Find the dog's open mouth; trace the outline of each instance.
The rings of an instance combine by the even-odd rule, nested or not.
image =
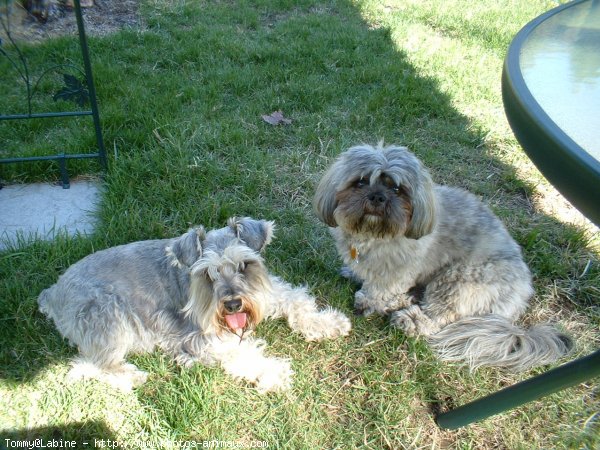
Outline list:
[[[247,314],[243,312],[239,312],[225,315],[225,320],[228,327],[232,332],[238,336],[242,336],[247,322]]]

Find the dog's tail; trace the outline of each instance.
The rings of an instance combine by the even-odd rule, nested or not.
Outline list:
[[[481,366],[494,366],[501,367],[514,372],[524,371],[532,367],[553,363],[570,352],[573,347],[572,339],[561,333],[550,325],[544,324],[533,326],[528,329],[524,329],[510,323],[506,318],[496,315],[465,318],[450,324],[434,335],[429,337],[429,343],[442,360],[466,362],[473,370]]]

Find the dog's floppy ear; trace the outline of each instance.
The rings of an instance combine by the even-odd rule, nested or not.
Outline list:
[[[334,216],[335,209],[337,208],[338,204],[336,197],[337,193],[338,180],[342,170],[341,163],[339,160],[335,162],[323,176],[318,184],[313,202],[313,206],[318,218],[323,222],[331,227],[337,227],[338,225]]]
[[[423,168],[419,175],[420,180],[418,180],[416,187],[410,195],[412,206],[412,215],[411,220],[405,235],[410,238],[418,239],[432,232],[436,219],[436,201],[434,193],[434,184],[427,171]]]
[[[203,226],[198,227],[190,230],[189,231],[173,241],[170,246],[166,247],[165,251],[167,256],[170,260],[171,264],[180,268],[190,268],[202,255],[202,242],[204,239],[206,234]]]
[[[250,248],[258,252],[262,251],[271,241],[274,233],[275,226],[273,221],[260,220],[256,220],[249,217],[241,218],[234,218],[229,219],[228,224],[232,229],[238,238],[244,242]]]

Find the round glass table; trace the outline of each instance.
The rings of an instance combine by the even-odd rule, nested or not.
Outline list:
[[[600,0],[579,0],[555,8],[533,20],[516,35],[509,48],[502,73],[502,92],[506,115],[515,135],[529,157],[548,180],[578,209],[600,227]]]

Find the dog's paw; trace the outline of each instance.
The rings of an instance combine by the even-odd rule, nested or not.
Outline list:
[[[384,316],[397,309],[395,301],[391,301],[387,296],[374,296],[366,293],[365,289],[360,289],[355,294],[354,311],[355,315],[367,317],[374,314],[382,315]]]
[[[148,376],[147,372],[142,371],[132,364],[124,363],[109,370],[100,368],[91,363],[81,360],[77,360],[72,363],[72,367],[67,376],[67,381],[72,382],[76,382],[80,380],[95,379],[101,382],[111,385],[111,386],[124,392],[128,392],[146,382]]]
[[[418,336],[429,336],[441,330],[439,324],[424,313],[420,306],[416,305],[411,305],[410,307],[393,312],[391,316],[391,325],[402,329],[406,335],[413,337]]]
[[[416,313],[415,308],[420,309],[417,305],[413,305],[413,306],[393,312],[391,315],[390,322],[391,325],[400,329],[404,331],[407,336],[414,337],[418,335],[418,324],[416,318]]]
[[[133,364],[123,364],[121,367],[121,373],[123,377],[129,380],[133,388],[137,387],[145,383],[148,377],[148,373],[139,369]]]
[[[355,293],[354,310],[355,315],[358,315],[366,317],[371,315],[377,311],[372,307],[368,297],[361,289]]]
[[[180,366],[188,368],[192,367],[195,363],[199,361],[199,359],[185,352],[181,352],[175,356],[175,362]]]
[[[332,309],[328,309],[323,311],[312,314],[310,319],[301,331],[306,341],[316,341],[324,339],[331,339],[348,335],[352,327],[351,323],[348,317],[339,311]]]
[[[263,359],[262,365],[263,364],[262,372],[258,377],[256,381],[256,388],[260,393],[275,392],[280,392],[288,390],[291,388],[292,382],[293,371],[289,360],[273,358]]]

